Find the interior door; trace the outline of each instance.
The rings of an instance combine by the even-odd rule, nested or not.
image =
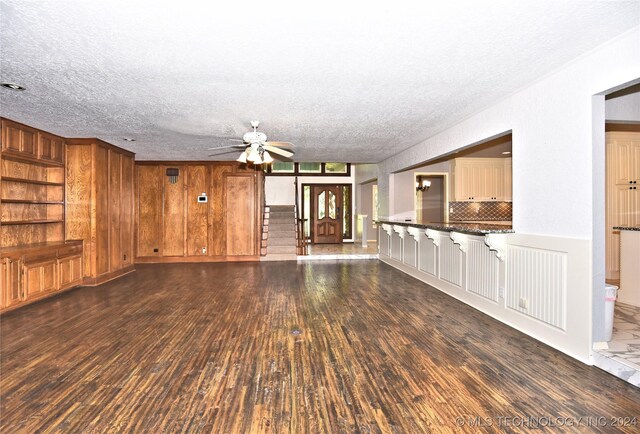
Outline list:
[[[341,212],[342,206],[342,190],[339,186],[321,185],[312,185],[312,192],[313,201],[312,214],[312,241],[314,244],[329,243],[342,243],[342,216]]]

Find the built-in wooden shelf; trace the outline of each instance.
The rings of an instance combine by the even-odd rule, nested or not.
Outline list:
[[[60,186],[64,186],[64,182],[60,182],[44,181],[27,179],[21,178],[11,177],[7,177],[3,176],[1,180],[4,181],[23,183],[34,184],[39,185]]]
[[[14,154],[9,151],[2,151],[2,158],[8,160],[19,162],[24,162],[36,165],[48,167],[64,167],[64,163],[56,161],[41,159],[34,156],[27,155],[19,153]]]
[[[28,220],[6,221],[2,221],[1,224],[4,225],[19,225],[36,224],[57,223],[61,223],[64,221],[61,219],[30,219],[32,220]]]
[[[0,199],[0,202],[5,203],[27,204],[42,204],[61,205],[65,203],[62,201],[55,201],[37,200],[15,199]]]

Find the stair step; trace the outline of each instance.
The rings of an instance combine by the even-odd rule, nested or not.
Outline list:
[[[294,231],[295,233],[295,225],[292,223],[270,223],[268,229],[269,233],[273,232],[274,231]]]
[[[295,239],[296,235],[295,231],[291,230],[290,231],[276,230],[272,230],[268,232],[268,237],[269,239],[278,238],[288,238],[296,240]]]
[[[291,246],[275,246],[269,245],[267,248],[267,256],[271,254],[296,254],[296,247],[295,245]]]
[[[296,242],[295,238],[270,238],[268,241],[267,246],[296,246]]]
[[[269,214],[270,219],[277,218],[289,218],[293,219],[295,217],[295,213],[292,211],[270,211]]]

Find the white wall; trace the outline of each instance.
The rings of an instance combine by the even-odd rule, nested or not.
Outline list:
[[[389,215],[390,174],[414,165],[416,161],[425,161],[511,130],[513,131],[513,184],[514,206],[513,223],[516,231],[523,233],[591,238],[593,209],[592,192],[592,95],[634,80],[640,76],[639,26],[591,52],[573,61],[560,70],[547,76],[496,104],[458,124],[382,162],[379,166],[379,187],[381,215]]]
[[[512,130],[513,139],[513,226],[516,233],[524,235],[554,236],[588,241],[589,255],[572,255],[568,260],[577,262],[574,266],[590,277],[589,284],[567,290],[582,293],[592,310],[582,317],[582,330],[589,330],[589,339],[579,339],[580,350],[559,348],[569,353],[592,351],[588,346],[602,335],[602,307],[604,300],[604,123],[605,116],[604,97],[599,96],[627,85],[640,77],[640,25],[622,35],[570,62],[563,67],[458,124],[380,163],[378,175],[380,216],[389,216],[395,213],[393,197],[398,180],[393,174],[420,161],[425,161]],[[536,334],[524,328],[525,333]]]
[[[393,180],[393,193],[389,208],[389,217],[396,219],[408,219],[415,220],[416,214],[415,202],[416,200],[415,179],[416,173],[450,173],[450,161],[440,162],[440,163],[422,166],[410,170],[389,175]]]
[[[295,177],[283,176],[265,176],[265,196],[267,205],[294,205],[295,201]]]
[[[607,120],[618,121],[640,121],[640,92],[630,94],[606,100],[605,105],[605,115]]]

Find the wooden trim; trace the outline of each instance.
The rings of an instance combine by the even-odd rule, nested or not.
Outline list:
[[[305,176],[314,177],[351,177],[351,163],[345,163],[347,166],[347,172],[343,173],[325,173],[325,163],[320,163],[321,167],[321,172],[316,173],[310,172],[299,172],[299,163],[295,162],[294,165],[294,171],[285,173],[271,173],[271,165],[265,173],[264,171],[265,176],[292,176],[307,177]]]
[[[36,165],[47,167],[65,167],[65,164],[50,160],[43,159],[33,156],[34,157],[29,156],[19,153],[14,153],[10,150],[3,150],[2,153],[2,158],[13,161],[20,162],[24,162]]]
[[[249,256],[202,256],[180,257],[139,257],[135,258],[135,264],[152,263],[204,263],[227,262],[253,262],[261,260],[259,255],[253,255]]]
[[[640,132],[640,123],[613,123],[615,122],[610,123],[606,122],[605,125],[605,132],[610,132],[614,131],[621,132]]]
[[[82,285],[85,286],[97,286],[125,275],[131,273],[135,271],[134,265],[132,265],[121,269],[106,273],[96,277],[84,277]]]
[[[66,143],[70,145],[90,145],[94,144],[105,147],[109,150],[111,150],[125,154],[131,157],[135,157],[135,153],[97,138],[66,138]]]

